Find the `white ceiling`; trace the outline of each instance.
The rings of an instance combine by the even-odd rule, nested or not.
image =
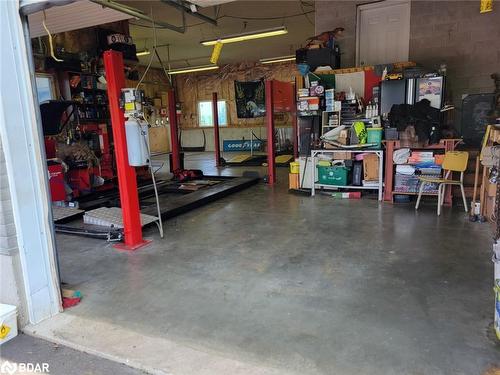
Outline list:
[[[132,18],[129,15],[109,8],[104,8],[97,4],[84,0],[78,0],[67,4],[50,7],[45,12],[45,22],[48,29],[52,34],[99,25],[104,23],[108,23]],[[28,16],[30,35],[31,38],[48,35],[42,24],[44,16],[42,10]],[[75,17],[76,14],[80,16]],[[34,4],[33,0],[31,3]]]
[[[255,61],[264,58],[294,54],[295,50],[304,44],[307,38],[314,35],[314,7],[311,1],[262,1],[239,1],[227,2],[217,7],[212,6],[204,8],[199,8],[199,12],[213,18],[218,14],[218,26],[212,25],[190,15],[186,16],[188,28],[185,34],[166,29],[156,29],[157,33],[158,45],[170,45],[170,59],[172,68],[209,64],[209,57],[213,48],[202,46],[199,42],[203,40],[246,31],[258,30],[285,25],[289,34],[264,39],[228,44],[223,46],[219,64],[236,63],[246,61]],[[140,9],[149,15],[153,14],[154,19],[180,26],[182,26],[182,19],[179,10],[159,1],[128,1],[120,0],[121,3]],[[151,49],[153,44],[153,31],[151,27],[141,27],[136,25],[143,25],[150,26],[146,21],[131,20],[130,31],[138,50]],[[168,51],[167,47],[160,47],[159,52],[160,56],[165,63],[168,59]],[[218,0],[198,0],[193,2],[200,4],[219,4],[225,2]],[[150,56],[140,56],[141,64],[147,64]],[[153,65],[158,66],[156,60]]]

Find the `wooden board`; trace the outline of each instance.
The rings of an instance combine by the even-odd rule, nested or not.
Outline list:
[[[243,63],[235,65],[228,65],[213,73],[198,73],[179,75],[175,77],[177,99],[181,104],[181,114],[179,123],[182,128],[198,128],[198,101],[211,100],[213,92],[218,92],[218,100],[226,100],[228,117],[228,127],[265,127],[265,117],[250,119],[238,119],[236,112],[234,81],[248,81],[262,79],[274,79],[286,82],[294,82],[297,72],[295,64],[291,63],[262,65],[257,63]],[[292,115],[289,113],[275,114],[275,126],[292,126]]]
[[[149,133],[150,149],[151,153],[163,153],[170,152],[170,144],[169,131],[168,127],[164,126],[162,127],[153,127],[149,129]]]

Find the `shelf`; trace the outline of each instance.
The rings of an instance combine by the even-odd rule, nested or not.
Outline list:
[[[107,122],[110,120],[107,118],[95,118],[91,119],[87,118],[81,118],[78,120],[82,123],[102,123]]]
[[[379,186],[363,186],[345,185],[341,186],[337,185],[323,184],[315,183],[315,186],[320,187],[326,187],[336,189],[340,188],[349,189],[358,189],[375,190],[379,190]]]
[[[96,91],[107,92],[107,89],[93,88],[81,88],[81,90],[86,91]],[[73,89],[75,90],[79,89],[77,88]]]
[[[92,106],[108,107],[108,104],[104,104],[100,103],[96,104],[92,103],[79,103],[76,105],[83,106],[87,106],[94,107]]]
[[[318,113],[299,112],[298,113],[298,117],[311,117],[320,116],[320,114]]]
[[[342,152],[365,153],[377,153],[385,151],[382,149],[371,149],[367,148],[363,149],[357,148],[336,148],[334,149],[330,149],[312,150],[316,155],[320,153]]]

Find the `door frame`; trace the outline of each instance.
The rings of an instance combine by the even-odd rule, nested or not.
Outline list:
[[[51,207],[47,168],[41,123],[41,118],[35,85],[35,72],[28,29],[27,18],[20,14],[19,0],[0,1],[0,38],[5,46],[5,50],[0,57],[0,72],[3,76],[0,80],[0,89],[10,94],[0,97],[0,133],[6,164],[6,168],[22,272],[22,279],[25,295],[21,303],[25,303],[29,323],[35,324],[62,311],[62,303],[56,255],[56,247]]]
[[[381,0],[373,2],[370,3],[360,4],[356,6],[356,36],[355,65],[360,67],[360,60],[359,62],[360,54],[360,38],[361,16],[361,11],[366,10],[380,8],[387,6],[389,4],[407,4],[407,13],[408,21],[411,22],[411,0]]]

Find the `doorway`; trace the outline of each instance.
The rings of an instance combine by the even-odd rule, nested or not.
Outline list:
[[[381,1],[375,3],[360,5],[357,8],[356,49],[356,65],[361,66],[381,64],[404,61],[408,61],[409,53],[410,19],[410,1]]]

